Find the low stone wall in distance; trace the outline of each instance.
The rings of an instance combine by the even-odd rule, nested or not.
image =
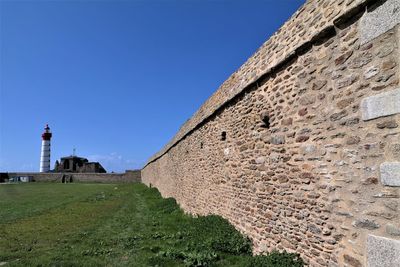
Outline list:
[[[141,182],[141,170],[130,170],[123,173],[50,173],[28,172],[18,172],[8,173],[8,179],[15,177],[32,177],[33,181],[38,182],[83,182],[106,183],[126,183]]]

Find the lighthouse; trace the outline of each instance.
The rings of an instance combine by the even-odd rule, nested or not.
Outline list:
[[[50,171],[50,142],[52,135],[52,134],[48,125],[47,123],[46,126],[42,135],[41,155],[40,164],[40,172],[46,172]]]

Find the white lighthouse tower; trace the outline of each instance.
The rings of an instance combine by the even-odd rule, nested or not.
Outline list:
[[[47,123],[46,126],[44,129],[45,130],[42,135],[41,155],[40,164],[40,172],[46,172],[50,171],[50,142],[52,135],[52,134],[48,125]]]

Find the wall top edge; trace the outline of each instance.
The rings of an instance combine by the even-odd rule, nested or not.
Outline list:
[[[379,0],[307,0],[271,37],[256,50],[256,52],[217,89],[194,114],[191,118],[182,125],[174,137],[159,151],[151,157],[147,161],[143,168],[163,155],[205,120],[212,115],[227,102],[239,94],[247,87],[269,72],[292,55],[296,54],[296,50],[309,42],[327,29],[334,27],[336,23],[348,17],[353,14],[355,10],[363,12],[363,8],[369,3],[379,2]]]
[[[55,175],[101,175],[105,176],[114,175],[123,175],[127,174],[126,172],[124,173],[77,173],[63,172],[59,173],[51,172],[3,172],[1,173],[5,173],[9,175],[17,175],[15,176],[22,175],[28,175],[26,176],[33,175],[50,175],[48,176]],[[131,172],[127,172],[129,173]]]

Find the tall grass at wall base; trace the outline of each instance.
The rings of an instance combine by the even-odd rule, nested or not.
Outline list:
[[[149,188],[149,195],[160,196],[151,208],[156,222],[159,215],[161,219],[167,215],[176,225],[180,230],[171,236],[163,232],[155,233],[155,237],[170,241],[172,241],[171,246],[165,247],[155,247],[151,248],[157,253],[149,259],[149,265],[154,266],[161,266],[168,265],[168,261],[180,261],[186,266],[230,266],[231,263],[236,266],[253,267],[301,267],[305,264],[298,254],[274,251],[266,255],[252,256],[252,244],[250,240],[239,232],[226,220],[219,216],[213,215],[194,217],[183,213],[173,198],[167,198],[163,199],[157,189],[153,188]]]

